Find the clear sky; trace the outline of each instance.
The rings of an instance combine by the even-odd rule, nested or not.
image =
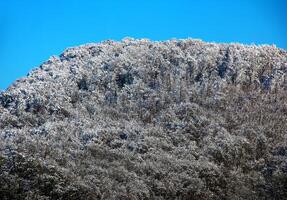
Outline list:
[[[287,49],[287,1],[281,0],[144,0],[140,1],[130,0],[52,0],[45,1],[36,0],[0,0],[0,89],[4,89],[16,79],[26,75],[29,70],[38,66],[52,55],[59,55],[65,48],[91,42],[99,42],[107,39],[120,40],[125,37],[146,38],[153,40],[165,40],[173,38],[199,38],[206,41],[225,42],[234,42],[262,44],[274,44],[279,47]]]

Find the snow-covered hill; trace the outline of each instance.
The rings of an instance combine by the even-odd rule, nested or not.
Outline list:
[[[31,72],[24,78],[18,80],[0,95],[0,199],[173,199],[285,199],[287,194],[287,51],[271,46],[247,46],[239,44],[225,44],[207,43],[197,40],[173,40],[162,42],[152,42],[148,40],[136,40],[127,38],[120,42],[108,41],[96,44],[90,44],[68,49],[58,57],[54,56]]]

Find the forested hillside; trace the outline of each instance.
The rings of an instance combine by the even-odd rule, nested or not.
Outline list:
[[[27,77],[18,80],[0,94],[0,199],[6,200],[15,199],[39,200],[62,199],[116,199],[245,199],[287,199],[287,52],[274,46],[259,46],[251,45],[206,43],[199,40],[174,40],[159,42],[126,38],[121,42],[110,41],[94,44],[89,44],[65,50],[60,56],[54,56],[29,73]]]

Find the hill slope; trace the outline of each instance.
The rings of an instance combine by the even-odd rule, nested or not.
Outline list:
[[[58,57],[54,56],[23,78],[17,81],[0,95],[0,196],[4,199],[246,199],[284,199],[287,195],[287,97],[286,93],[287,51],[271,46],[246,46],[238,44],[223,44],[207,43],[197,40],[174,40],[163,42],[153,42],[146,40],[126,39],[120,42],[108,41],[97,44],[90,44],[68,49]]]

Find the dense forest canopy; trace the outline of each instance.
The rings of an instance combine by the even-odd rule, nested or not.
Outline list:
[[[68,49],[58,57],[54,56],[29,73],[27,77],[18,80],[0,95],[0,195],[2,199],[152,199],[284,199],[287,195],[287,77],[287,52],[274,46],[259,46],[251,45],[206,43],[199,40],[174,40],[159,42],[126,38],[122,42],[106,41],[96,44],[90,44]]]

